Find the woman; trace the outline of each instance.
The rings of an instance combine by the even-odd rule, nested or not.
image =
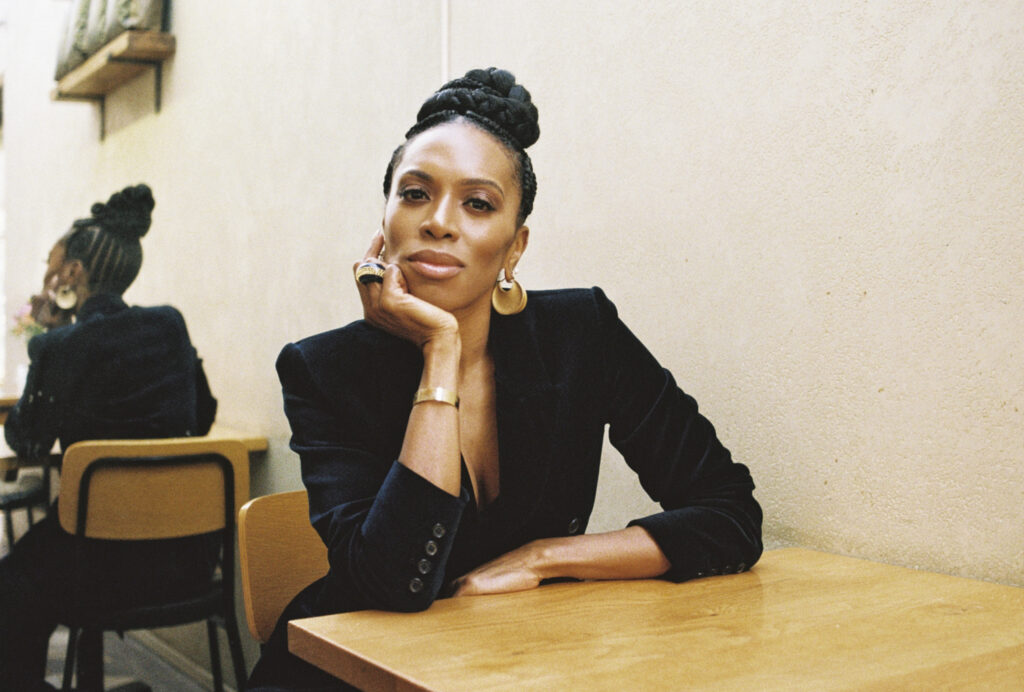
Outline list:
[[[761,555],[761,513],[747,468],[733,461],[695,405],[622,323],[601,289],[524,292],[514,276],[530,234],[525,224],[537,188],[526,148],[538,138],[537,113],[526,90],[505,70],[475,70],[445,85],[426,102],[386,171],[383,228],[356,269],[365,320],[285,346],[276,365],[309,499],[312,523],[329,549],[329,575],[302,592],[288,608],[251,679],[253,689],[344,689],[343,685],[286,654],[284,622],[296,617],[358,609],[423,610],[439,596],[486,594],[533,588],[549,578],[610,579],[661,577],[675,581],[748,569]],[[611,440],[638,475],[644,488],[666,510],[608,534],[583,535],[593,506],[605,424]]]
[[[76,221],[49,253],[43,295],[32,300],[35,319],[51,329],[29,341],[30,365],[24,392],[3,426],[8,445],[22,456],[47,454],[58,438],[62,449],[82,439],[174,437],[206,434],[217,409],[181,314],[172,307],[128,307],[120,297],[138,274],[142,258],[140,239],[148,231],[154,200],[148,186],[136,185],[113,195],[106,204],[94,204],[91,217]],[[48,638],[56,626],[72,609],[126,606],[190,591],[209,579],[218,542],[207,537],[153,541],[111,541],[74,538],[62,530],[52,510],[47,519],[31,528],[0,563],[0,690],[51,689],[43,683]],[[86,594],[86,599],[73,603],[73,593]],[[71,589],[72,573],[80,588]]]

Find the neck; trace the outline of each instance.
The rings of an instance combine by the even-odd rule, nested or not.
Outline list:
[[[74,289],[77,296],[77,303],[75,307],[75,311],[76,313],[93,294],[86,286],[82,285]]]
[[[486,302],[480,305],[476,305],[455,315],[459,325],[459,333],[461,345],[460,371],[477,364],[488,356],[488,343],[490,327],[491,311],[490,298],[488,293]]]

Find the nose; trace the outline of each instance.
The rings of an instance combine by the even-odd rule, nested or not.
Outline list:
[[[449,195],[441,195],[430,208],[430,213],[426,215],[420,228],[421,234],[437,239],[446,238],[456,238],[458,231],[456,218],[458,207],[457,201]]]

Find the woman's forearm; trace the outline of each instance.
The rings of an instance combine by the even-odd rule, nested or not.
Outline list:
[[[448,403],[437,401],[425,401],[413,406],[409,419],[399,458],[399,462],[451,495],[459,496],[461,487],[461,476],[458,408]],[[458,335],[454,334],[443,338],[437,338],[424,346],[424,365],[419,388],[433,388],[440,387],[452,392],[458,392],[458,376],[461,345]]]
[[[670,564],[658,545],[646,530],[637,525],[626,529],[605,533],[545,539],[536,542],[536,568],[542,579],[565,577],[581,579],[624,579],[657,577],[669,570]]]

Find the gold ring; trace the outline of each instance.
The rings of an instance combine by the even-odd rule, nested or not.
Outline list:
[[[358,265],[355,274],[355,279],[359,282],[365,285],[372,283],[382,283],[385,272],[385,267],[377,261],[369,260]]]

